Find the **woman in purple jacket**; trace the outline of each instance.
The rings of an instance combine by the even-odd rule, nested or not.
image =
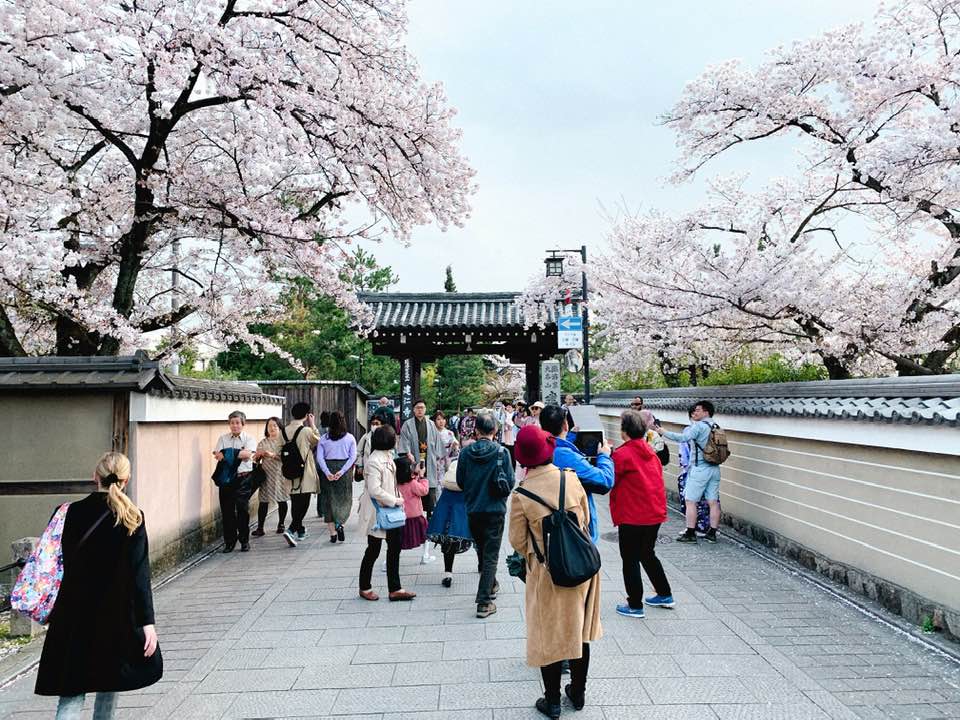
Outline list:
[[[349,516],[352,505],[352,485],[348,471],[353,467],[357,457],[357,447],[355,438],[347,432],[346,421],[342,412],[334,411],[330,415],[328,431],[321,437],[316,450],[317,465],[320,476],[320,496],[319,505],[323,510],[324,519],[328,526],[331,543],[346,541],[343,524]]]

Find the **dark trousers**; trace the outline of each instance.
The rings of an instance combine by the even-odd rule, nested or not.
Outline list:
[[[291,495],[291,522],[289,528],[290,532],[304,533],[305,529],[303,524],[303,520],[310,506],[311,493],[300,493]]]
[[[480,577],[476,599],[478,605],[490,603],[493,586],[496,582],[496,571],[498,564],[504,526],[504,515],[499,513],[474,513],[468,515],[469,525],[478,555]]]
[[[457,554],[455,548],[452,547],[442,552],[444,563],[444,571],[448,573],[452,573],[454,565],[454,561]]]
[[[560,689],[562,672],[562,660],[540,668],[545,691],[545,696],[548,702],[560,705],[561,699]],[[570,659],[571,690],[575,693],[584,693],[588,674],[590,655],[589,643],[583,643],[582,648],[582,657],[578,659]]]
[[[428,520],[432,517],[437,501],[437,487],[430,487],[427,495],[421,498],[424,511]]]
[[[660,560],[655,556],[655,545],[660,525],[622,525],[618,528],[619,544],[625,588],[627,593],[629,606],[636,609],[643,608],[643,585],[641,567],[646,572],[658,595],[673,595]]]
[[[242,545],[249,542],[249,513],[250,491],[240,486],[220,486],[219,491],[219,500],[221,511],[224,543],[228,548],[236,545],[238,538]]]
[[[400,581],[399,566],[402,538],[402,528],[397,528],[386,531],[387,551],[386,555],[388,588],[389,592],[395,592],[401,590],[402,586]],[[372,586],[372,575],[375,563],[380,554],[383,542],[381,538],[368,535],[368,544],[361,563],[359,578],[359,587],[360,591],[370,590]]]
[[[260,502],[258,506],[258,529],[262,531],[265,523],[269,508],[269,503]],[[287,502],[278,502],[278,525],[283,526],[287,513]]]

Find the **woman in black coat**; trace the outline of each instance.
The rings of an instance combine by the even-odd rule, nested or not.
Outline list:
[[[100,491],[68,506],[62,534],[63,578],[50,619],[42,653],[35,690],[36,694],[60,696],[57,719],[80,718],[86,692],[97,692],[94,720],[107,720],[113,716],[117,692],[143,688],[160,680],[163,670],[154,622],[147,537],[141,510],[123,493],[132,473],[129,460],[121,453],[107,453],[101,457],[94,474]]]

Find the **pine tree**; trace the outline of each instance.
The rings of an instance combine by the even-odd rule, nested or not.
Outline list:
[[[446,356],[436,362],[437,396],[438,407],[449,415],[455,412],[459,409],[478,405],[482,402],[484,384],[486,380],[486,373],[481,356]],[[444,292],[451,293],[458,291],[453,277],[452,266],[448,265],[445,272]]]

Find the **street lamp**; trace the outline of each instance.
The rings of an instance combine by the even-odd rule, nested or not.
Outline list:
[[[583,266],[581,295],[582,311],[583,340],[584,404],[590,404],[591,398],[589,360],[589,315],[587,306],[588,292],[587,276],[585,270],[587,259],[587,250],[586,245],[582,245],[580,249],[550,250],[549,255],[545,260],[546,272],[546,277],[562,277],[564,256],[568,254],[580,254]]]
[[[362,386],[363,380],[362,376],[363,374],[363,355],[354,355],[352,354],[348,356],[351,359],[358,361],[358,379],[357,384]]]
[[[562,277],[563,273],[563,257],[560,251],[554,251],[549,251],[550,255],[544,260],[546,267],[546,277]]]

